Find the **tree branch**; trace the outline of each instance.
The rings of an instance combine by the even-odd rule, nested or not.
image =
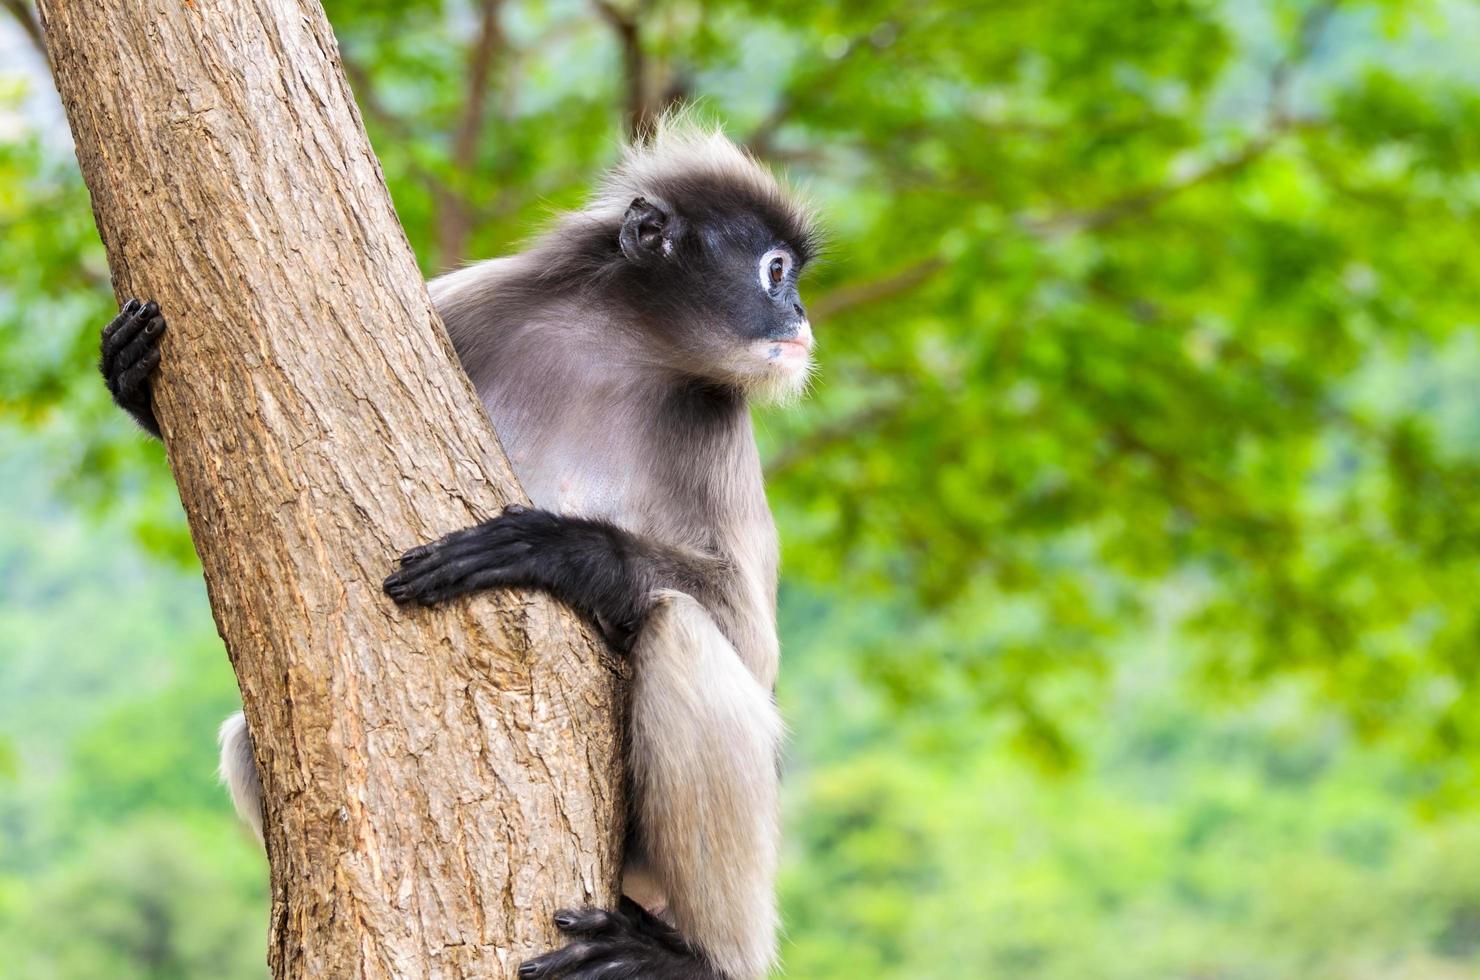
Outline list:
[[[458,182],[465,185],[474,179],[478,150],[485,124],[491,72],[498,55],[505,50],[506,44],[499,19],[503,0],[481,0],[479,30],[468,56],[467,91],[462,115],[454,137],[452,160]],[[466,190],[445,189],[438,195],[437,234],[439,259],[444,267],[449,267],[462,260],[473,221],[472,209]]]
[[[827,89],[856,54],[867,45],[879,50],[895,41],[900,29],[899,21],[885,20],[873,26],[866,32],[855,35],[847,40],[841,52],[829,59],[824,69],[806,77],[806,87],[809,92]],[[779,95],[771,110],[741,142],[757,158],[770,158],[774,152],[774,139],[780,129],[786,123],[798,104],[794,91],[790,87]]]
[[[640,18],[647,4],[640,1],[632,14],[625,13],[608,0],[593,0],[593,6],[615,32],[620,49],[626,93],[625,98],[624,125],[629,139],[636,139],[648,132],[655,118],[648,100],[649,78],[649,66],[642,45]]]
[[[1024,214],[1012,219],[1011,224],[1029,234],[1045,236],[1072,231],[1104,228],[1133,215],[1149,212],[1179,194],[1198,186],[1236,174],[1262,157],[1290,130],[1310,125],[1312,121],[1284,117],[1232,155],[1207,166],[1183,178],[1135,191],[1090,208],[1041,217]],[[820,319],[836,316],[875,302],[896,298],[927,282],[947,266],[946,260],[930,256],[883,278],[858,282],[839,287],[810,304],[813,315]]]
[[[379,99],[375,85],[367,70],[353,57],[341,50],[340,63],[354,91],[358,106],[365,114],[397,139],[408,142],[418,138],[407,121],[392,111]],[[411,159],[411,171],[434,197],[444,188],[446,182]]]
[[[1046,217],[1020,216],[1015,223],[1029,234],[1045,236],[1107,227],[1131,216],[1148,212],[1176,196],[1195,187],[1238,173],[1265,155],[1277,142],[1277,138],[1289,125],[1282,125],[1277,129],[1256,137],[1234,154],[1204,167],[1185,177],[1137,190],[1088,209],[1068,211]]]
[[[1328,0],[1309,9],[1303,17],[1292,49],[1271,68],[1266,113],[1261,132],[1233,154],[1211,163],[1182,178],[1139,189],[1096,206],[1043,217],[1023,214],[1011,222],[1031,234],[1042,235],[1107,227],[1127,217],[1147,212],[1189,189],[1236,174],[1263,157],[1286,132],[1316,124],[1316,120],[1296,118],[1287,107],[1288,89],[1300,64],[1317,43],[1338,3]],[[935,258],[922,261],[884,279],[842,286],[810,305],[819,318],[841,314],[868,303],[897,297],[929,280],[946,265],[942,260]],[[757,157],[774,155],[774,136],[787,119],[795,102],[785,93],[744,142]],[[830,77],[870,39],[878,46],[880,31],[898,29],[894,23],[887,21],[867,33],[852,38],[825,77]]]
[[[44,57],[46,53],[45,44],[41,25],[26,0],[0,0],[0,4],[9,12],[20,25],[38,52]]]
[[[1269,122],[1277,124],[1291,115],[1288,104],[1289,94],[1295,74],[1319,42],[1337,6],[1336,0],[1324,0],[1310,8],[1303,14],[1291,46],[1270,70],[1266,103],[1266,117]]]
[[[909,265],[881,279],[874,279],[847,284],[836,288],[809,304],[811,315],[821,320],[840,315],[862,306],[901,296],[926,282],[947,265],[944,259],[932,256]]]
[[[1288,104],[1289,94],[1296,72],[1317,44],[1338,4],[1328,0],[1312,7],[1303,15],[1291,48],[1270,68],[1263,120],[1256,135],[1234,154],[1210,164],[1183,178],[1137,191],[1090,209],[1069,212],[1043,219],[1025,218],[1019,224],[1034,234],[1050,234],[1104,227],[1130,216],[1148,211],[1186,190],[1240,172],[1265,155],[1289,131],[1314,125],[1318,120],[1295,117]]]

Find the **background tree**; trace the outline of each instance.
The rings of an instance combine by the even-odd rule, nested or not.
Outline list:
[[[684,93],[823,198],[835,243],[808,289],[825,370],[804,409],[761,418],[785,549],[782,701],[793,721],[786,966],[798,977],[1011,976],[1480,977],[1476,737],[1480,443],[1475,164],[1480,85],[1470,49],[1480,26],[1472,3],[1254,2],[952,4],[510,0],[499,6],[421,1],[328,6],[367,125],[424,272],[507,249],[550,209],[576,201],[628,122]],[[224,827],[224,808],[202,784],[210,750],[172,730],[146,740],[138,717],[230,706],[188,570],[174,592],[140,591],[132,644],[90,643],[50,622],[86,623],[103,582],[141,576],[128,537],[173,556],[183,541],[158,460],[111,413],[91,371],[92,333],[108,313],[90,221],[68,158],[33,127],[0,142],[0,269],[0,405],[10,422],[5,484],[27,516],[1,547],[6,595],[0,710],[19,765],[10,798],[0,783],[0,877],[15,895],[84,871],[82,840],[134,841],[131,820],[164,819]],[[49,884],[46,904],[12,917],[19,935],[73,907]],[[82,561],[82,530],[111,543],[120,565],[96,570]],[[115,776],[99,750],[127,735],[145,756]],[[248,858],[205,851],[202,867],[220,881]],[[485,103],[471,112],[475,58],[487,50]],[[156,621],[200,641],[169,654]],[[453,206],[466,216],[462,240],[441,234]],[[111,832],[79,815],[106,806]]]

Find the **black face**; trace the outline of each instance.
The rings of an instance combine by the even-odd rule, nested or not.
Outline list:
[[[632,283],[646,299],[645,311],[653,317],[652,326],[684,360],[686,368],[717,380],[784,391],[801,386],[810,365],[811,331],[798,289],[798,276],[811,253],[811,243],[794,232],[786,210],[764,199],[720,202],[697,194],[684,207],[651,198],[636,198],[628,208],[618,236],[623,253],[632,265]]]

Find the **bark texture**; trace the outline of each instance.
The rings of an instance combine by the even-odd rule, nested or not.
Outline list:
[[[215,618],[236,669],[267,795],[273,905],[269,959],[276,977],[512,977],[521,958],[561,942],[548,921],[554,907],[614,899],[621,844],[619,665],[567,614],[541,597],[501,593],[431,611],[396,609],[380,588],[399,551],[491,515],[520,494],[490,426],[453,356],[396,217],[341,70],[335,40],[316,0],[48,0],[40,5],[52,61],[119,294],[158,299],[168,320],[155,407],[205,574]]]

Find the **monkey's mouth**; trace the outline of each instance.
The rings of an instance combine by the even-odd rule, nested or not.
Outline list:
[[[802,321],[794,327],[793,336],[779,340],[764,340],[755,345],[755,350],[768,365],[785,370],[794,370],[806,367],[810,360],[813,343],[813,336],[808,321]]]

